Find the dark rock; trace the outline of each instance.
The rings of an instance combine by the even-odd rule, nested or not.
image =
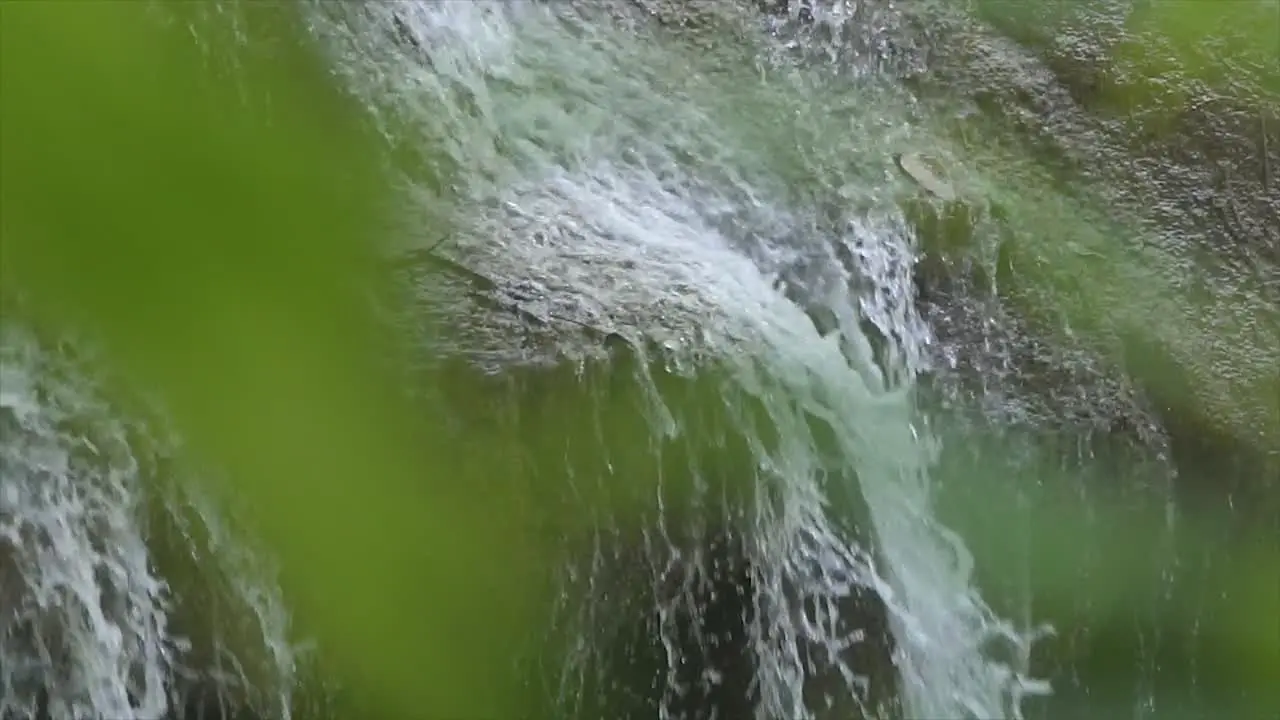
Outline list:
[[[625,720],[656,717],[665,711],[672,720],[701,720],[754,717],[761,701],[758,653],[763,612],[769,612],[770,600],[761,587],[759,570],[748,557],[747,542],[740,534],[709,532],[698,545],[677,550],[624,554],[614,564],[628,575],[603,584],[626,599],[608,604],[606,612],[603,671],[593,687],[584,688],[584,702],[575,718],[613,717]],[[899,715],[897,671],[892,659],[894,646],[883,601],[873,590],[860,588],[837,600],[838,634],[865,633],[865,638],[836,655],[847,668],[868,680],[867,691],[858,698],[824,646],[802,640],[798,649],[806,677],[802,689],[805,705],[821,719],[885,718]],[[811,623],[821,621],[818,606],[811,600],[793,607],[788,622],[800,624],[805,613]]]

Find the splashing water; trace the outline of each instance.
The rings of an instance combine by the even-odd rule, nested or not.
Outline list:
[[[8,331],[0,348],[0,421],[6,425],[0,452],[0,591],[5,610],[0,616],[1,717],[35,716],[40,692],[48,692],[49,711],[56,717],[159,717],[166,707],[165,677],[170,669],[172,648],[168,634],[169,601],[165,583],[151,572],[147,548],[136,517],[141,503],[135,462],[122,423],[110,422],[92,432],[76,433],[64,424],[104,410],[96,400],[57,382],[41,388],[37,373],[41,358],[30,343]]]
[[[281,599],[261,571],[263,562],[230,537],[211,505],[174,476],[162,459],[169,453],[144,424],[129,422],[103,399],[100,388],[66,343],[49,349],[8,319],[0,327],[0,625],[0,718],[162,718],[178,710],[189,714],[211,705],[255,707],[277,717],[288,717],[294,659]],[[182,622],[193,610],[216,615],[221,606],[233,620],[212,629],[213,639],[197,649]],[[230,623],[249,619],[248,640],[237,641]],[[202,578],[187,586],[191,570],[198,566]],[[176,547],[165,547],[166,533],[176,540]]]

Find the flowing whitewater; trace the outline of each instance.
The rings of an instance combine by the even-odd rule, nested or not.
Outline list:
[[[754,503],[731,510],[749,518],[740,526],[753,587],[751,637],[759,717],[823,717],[833,693],[814,699],[807,689],[815,665],[804,659],[817,648],[835,668],[841,693],[863,706],[865,682],[843,662],[845,650],[871,638],[839,621],[839,609],[851,595],[871,589],[889,608],[904,711],[909,717],[1018,717],[1021,695],[1045,689],[1025,674],[1029,639],[991,612],[970,583],[971,560],[962,542],[933,519],[929,471],[934,449],[926,421],[913,408],[912,389],[930,338],[913,305],[911,233],[893,202],[890,148],[912,133],[903,99],[873,77],[860,87],[837,127],[805,116],[806,75],[781,63],[768,68],[743,63],[746,52],[688,56],[621,6],[607,4],[415,3],[336,10],[320,4],[318,28],[354,91],[363,97],[393,145],[419,144],[451,179],[460,231],[433,250],[489,280],[496,300],[548,321],[567,319],[617,336],[665,361],[663,372],[692,376],[712,366],[727,368],[733,389],[724,396],[730,416],[745,402],[763,405],[776,443],[746,422],[738,427],[756,454],[754,476],[735,480],[754,486]],[[645,539],[670,545],[649,554],[656,587],[685,572],[692,585],[714,574],[693,549],[672,540],[661,509]],[[669,655],[680,646],[675,618],[696,596],[658,591],[659,632]],[[869,512],[871,542],[856,542],[832,497],[859,492]],[[677,436],[685,430],[655,388],[649,417],[655,437]],[[680,658],[668,656],[668,691],[657,714],[674,718]],[[776,119],[813,145],[763,135],[754,116]],[[819,180],[823,199],[799,195],[787,167]],[[425,214],[441,197],[413,180],[411,166],[406,177]],[[813,423],[825,424],[834,436],[835,460],[823,456]],[[1017,663],[1000,661],[987,653],[1002,643]]]
[[[83,344],[39,338],[7,319],[0,327],[0,605],[0,717],[96,718],[101,717],[161,718],[203,707],[252,708],[269,716],[288,717],[295,676],[295,651],[289,641],[287,613],[265,565],[233,532],[174,459],[179,445],[158,424],[131,419],[104,400],[92,355],[85,356]],[[236,620],[209,618],[208,636],[195,636],[188,621],[185,635],[173,632],[174,618],[188,619],[204,612]],[[188,572],[160,577],[157,567]]]
[[[37,385],[43,359],[31,339],[6,326],[0,360],[0,411],[4,412],[3,484],[0,488],[0,535],[5,541],[0,590],[6,612],[0,619],[1,716],[35,716],[38,689],[47,689],[50,713],[62,717],[83,717],[94,714],[158,716],[166,706],[165,676],[169,670],[168,605],[163,581],[148,568],[148,551],[138,521],[137,466],[121,423],[108,420],[94,433],[72,434],[58,426],[73,417],[102,412],[92,397],[56,380],[42,393]],[[103,458],[100,471],[84,460],[85,454]],[[121,681],[136,669],[143,671],[131,687]],[[105,589],[115,597],[101,597]]]

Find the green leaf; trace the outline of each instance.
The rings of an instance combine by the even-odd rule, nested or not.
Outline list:
[[[3,160],[0,175],[0,278],[30,298],[41,322],[90,327],[125,375],[160,393],[195,453],[226,472],[226,490],[238,496],[283,559],[285,588],[305,625],[315,629],[357,693],[379,700],[381,710],[419,717],[518,717],[523,709],[513,673],[504,672],[533,621],[535,588],[544,582],[520,512],[528,489],[508,479],[471,477],[422,416],[405,405],[385,370],[387,346],[366,308],[365,291],[375,279],[378,199],[387,192],[375,166],[379,153],[310,51],[288,5],[257,16],[280,38],[268,56],[225,47],[214,50],[237,53],[235,73],[209,62],[180,24],[162,24],[149,3],[5,3],[0,10],[0,78]]]

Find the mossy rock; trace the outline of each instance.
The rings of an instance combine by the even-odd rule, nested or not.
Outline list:
[[[895,165],[919,187],[919,192],[905,195],[899,202],[902,213],[914,231],[919,244],[914,276],[918,295],[927,302],[962,290],[982,294],[994,293],[996,288],[1010,281],[1010,259],[1002,241],[996,241],[993,253],[989,247],[990,233],[983,234],[988,228],[997,227],[1005,216],[1000,206],[966,194],[950,182],[942,163],[935,158],[913,153],[894,155]]]
[[[1229,456],[1246,447],[1257,458],[1272,457],[1280,448],[1280,332],[1280,313],[1267,305],[1268,289],[1252,278],[1191,249],[1170,245],[1165,235],[1131,213],[1106,207],[1105,195],[1097,189],[1064,187],[1057,175],[998,141],[941,150],[949,159],[947,181],[965,201],[959,207],[924,192],[904,202],[905,211],[921,235],[920,284],[970,294],[993,290],[1002,304],[1020,317],[1024,329],[1054,344],[1090,352],[1130,378],[1166,417],[1198,418],[1189,425],[1216,429],[1205,437],[1234,438],[1221,450]]]

